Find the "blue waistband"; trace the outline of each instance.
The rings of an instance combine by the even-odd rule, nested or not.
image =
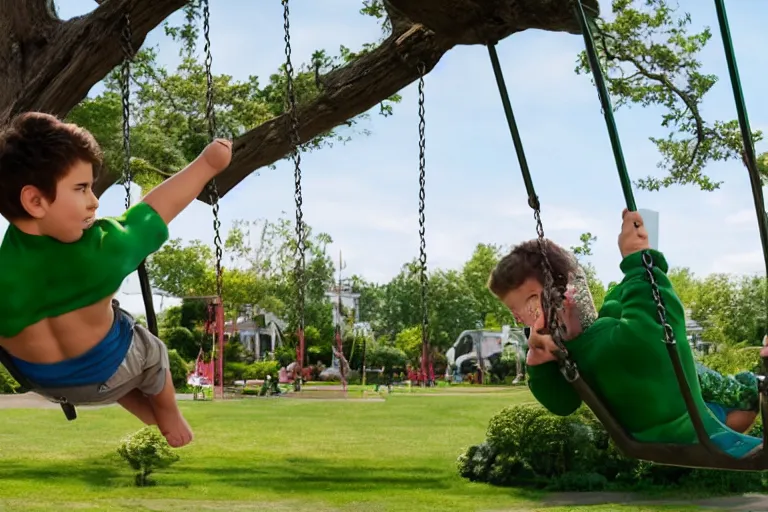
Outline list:
[[[87,352],[77,357],[59,362],[50,364],[31,363],[12,357],[13,361],[21,374],[34,383],[43,387],[65,387],[104,383],[116,372],[129,350],[133,334],[133,321],[131,317],[115,308],[115,319],[111,328],[102,341]]]

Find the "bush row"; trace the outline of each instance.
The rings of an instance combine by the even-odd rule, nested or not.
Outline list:
[[[717,493],[739,493],[762,490],[768,483],[768,478],[759,472],[733,472],[664,466],[624,457],[590,410],[584,407],[569,417],[555,416],[539,406],[526,404],[505,408],[490,420],[485,442],[468,448],[456,461],[461,476],[470,480],[501,486],[530,487],[558,491],[639,490],[655,487],[701,489]],[[753,429],[752,434],[762,435],[759,423]]]

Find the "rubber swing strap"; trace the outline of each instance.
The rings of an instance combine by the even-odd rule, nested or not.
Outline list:
[[[636,211],[636,205],[626,164],[624,157],[609,95],[595,45],[592,33],[593,20],[587,17],[581,0],[571,0],[575,15],[580,25],[590,66],[597,90],[610,139],[627,208],[631,211]],[[703,424],[700,413],[694,401],[689,384],[683,371],[676,345],[673,337],[669,341],[665,341],[672,364],[677,378],[678,384],[699,441],[703,445],[715,452],[719,451],[711,442]],[[649,272],[652,278],[651,268]]]
[[[715,5],[733,92],[741,132],[744,151],[743,158],[749,174],[753,197],[758,223],[766,271],[768,276],[768,225],[762,188],[762,184],[757,165],[754,144],[738,70],[735,54],[725,7],[724,0],[715,0]],[[768,393],[764,380],[761,384],[761,418],[764,425],[768,425]],[[763,427],[763,445],[768,444],[768,428]],[[768,374],[768,359],[763,357],[763,372]],[[768,290],[766,290],[766,310],[768,313]],[[764,452],[764,456],[768,459],[768,452]],[[768,326],[766,326],[766,333],[768,333]]]
[[[727,62],[742,138],[744,150],[744,161],[749,173],[755,208],[757,216],[766,270],[768,275],[768,223],[766,219],[765,207],[761,181],[757,166],[754,144],[738,70],[725,7],[723,0],[715,0],[715,4]]]
[[[508,124],[519,163],[527,194],[529,206],[535,210],[539,208],[539,201],[535,191],[530,171],[524,151],[522,142],[516,122],[503,75],[495,44],[489,44],[488,49],[490,58],[495,77],[500,94],[505,114]]]
[[[617,127],[613,114],[613,109],[594,43],[590,24],[594,23],[586,15],[581,0],[571,0],[577,18],[579,22],[584,40],[588,59],[598,93],[618,172],[626,204],[629,211],[636,211],[636,205],[628,172],[621,145]]]

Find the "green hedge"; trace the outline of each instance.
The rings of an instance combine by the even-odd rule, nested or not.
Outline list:
[[[469,447],[458,459],[457,464],[460,475],[470,480],[501,486],[528,487],[562,491],[641,490],[656,487],[699,489],[715,493],[738,493],[764,490],[768,479],[758,472],[733,472],[664,466],[626,458],[618,450],[602,426],[585,406],[569,417],[554,416],[538,405],[520,405],[505,408],[490,420],[485,443]],[[760,435],[760,426],[756,425],[751,433]]]

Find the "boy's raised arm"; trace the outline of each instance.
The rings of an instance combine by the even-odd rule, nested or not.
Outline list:
[[[231,161],[232,151],[231,142],[223,139],[216,139],[204,149],[200,156],[182,170],[153,189],[144,197],[143,202],[152,207],[167,224],[180,214],[203,190],[207,183],[227,167]]]

